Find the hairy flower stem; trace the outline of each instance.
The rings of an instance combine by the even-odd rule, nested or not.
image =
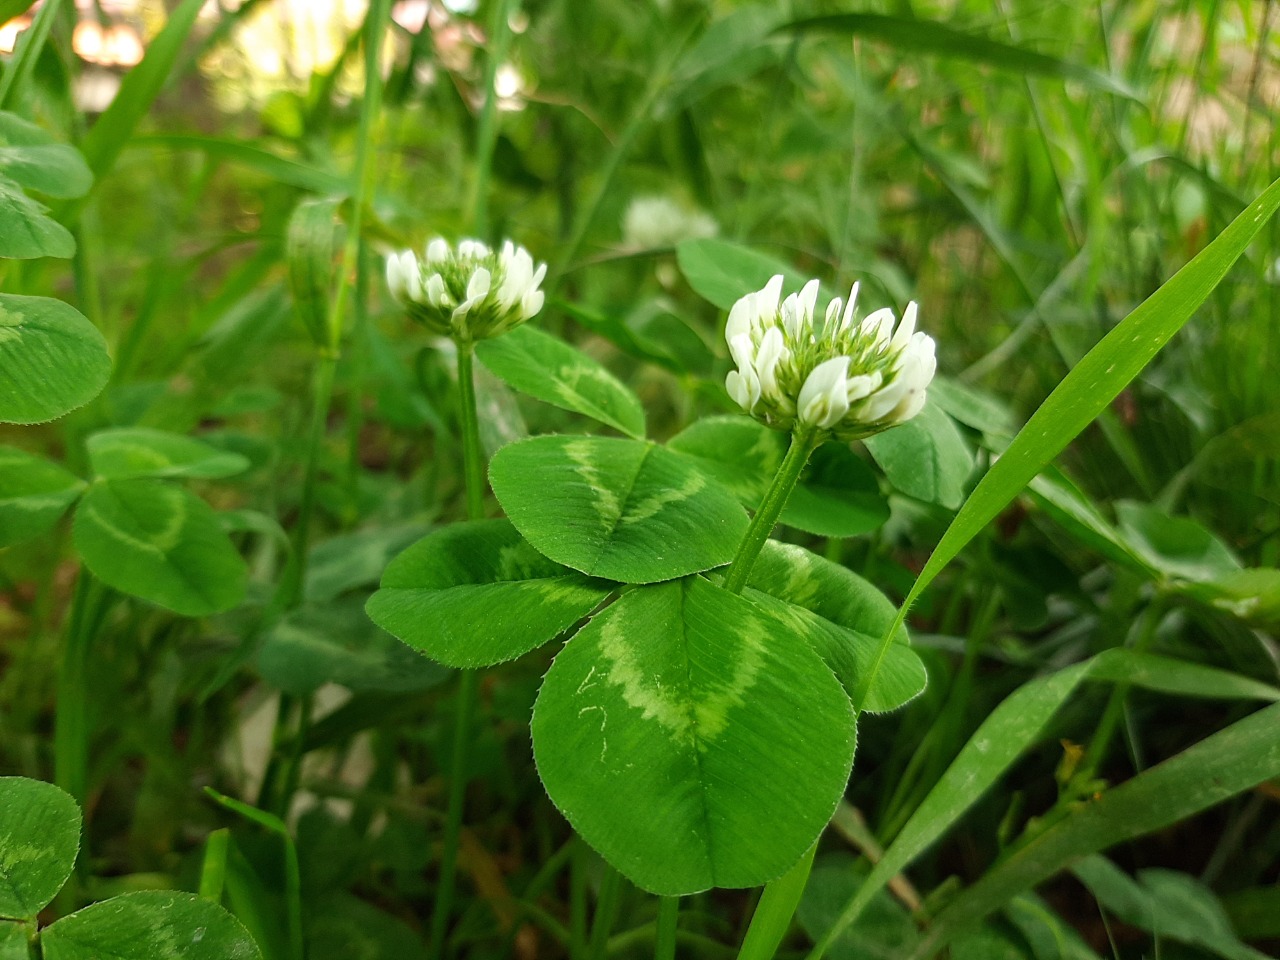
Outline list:
[[[483,462],[479,433],[473,366],[473,345],[468,342],[457,343],[457,370],[460,405],[460,415],[468,518],[472,520],[482,519],[484,515],[484,494],[485,484]]]
[[[820,442],[815,432],[798,430],[793,433],[789,449],[757,511],[726,575],[723,586],[731,593],[740,593],[748,580],[752,567],[774,527],[811,454]]]
[[[479,675],[476,670],[462,670],[460,674],[457,694],[452,747],[448,777],[449,788],[445,827],[441,850],[440,870],[431,925],[429,956],[434,960],[441,960],[455,888],[458,851],[467,781],[466,754],[476,704]],[[457,371],[468,519],[483,519],[485,486],[474,383],[473,344],[460,341],[457,345]]]
[[[771,960],[789,929],[811,871],[816,850],[816,842],[794,867],[781,877],[767,884],[757,906],[737,960]]]
[[[809,458],[821,441],[818,432],[797,430],[793,433],[789,449],[758,509],[725,578],[724,589],[739,594],[746,584],[752,567],[774,527]],[[807,881],[817,844],[785,875],[767,884],[754,913],[739,955],[739,960],[770,960],[786,933]]]

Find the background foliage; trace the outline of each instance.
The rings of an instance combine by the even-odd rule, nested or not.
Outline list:
[[[738,445],[685,429],[698,417],[730,412],[719,324],[745,279],[773,271],[861,284],[871,306],[919,300],[944,373],[921,420],[810,470],[780,533],[903,597],[975,483],[1069,370],[1276,179],[1279,78],[1275,4],[1220,0],[1132,3],[795,3],[491,1],[470,12],[399,2],[381,46],[382,108],[365,110],[361,4],[338,5],[316,25],[283,0],[84,5],[0,3],[0,15],[35,19],[0,80],[0,205],[3,310],[38,311],[68,344],[59,409],[21,408],[0,431],[0,754],[2,772],[53,780],[55,692],[75,688],[88,747],[81,783],[57,779],[83,801],[87,825],[78,869],[46,919],[123,892],[196,888],[210,830],[231,827],[224,901],[268,956],[425,956],[455,686],[440,668],[378,630],[362,611],[392,556],[459,510],[463,490],[450,357],[398,314],[381,287],[381,253],[438,234],[512,235],[551,264],[548,307],[536,325],[576,344],[642,397],[643,412],[606,390],[553,406],[519,395],[529,362],[557,345],[531,329],[481,352],[480,423],[487,452],[532,433],[582,431],[582,415],[661,440],[751,486]],[[1259,957],[1280,945],[1280,843],[1274,698],[1280,671],[1280,383],[1275,379],[1279,224],[1269,221],[1160,355],[920,595],[908,622],[931,679],[926,693],[896,714],[863,718],[853,775],[785,949],[798,956],[825,938],[832,958],[924,956],[948,943],[952,957]],[[446,951],[471,957],[642,955],[651,948],[656,901],[628,886],[611,895],[599,861],[552,808],[530,764],[529,712],[552,649],[483,673],[462,852],[459,915]],[[330,415],[309,424],[316,349],[331,333],[288,276],[289,217],[310,198],[339,198],[322,209],[333,244],[351,287]],[[682,956],[732,956],[751,906],[745,892],[714,892],[688,900],[681,917]],[[142,501],[200,532],[150,567],[132,563],[103,532],[137,522]],[[0,399],[20,406],[30,392],[0,338]],[[122,34],[93,53],[91,25],[147,41],[136,67]],[[31,497],[41,497],[40,537],[16,543]],[[52,461],[31,490],[14,485],[34,454]],[[372,186],[362,207],[353,166],[365,142]],[[251,802],[256,823],[199,790]],[[305,482],[310,437],[319,443],[313,482]],[[491,83],[502,95],[495,113],[481,108]]]

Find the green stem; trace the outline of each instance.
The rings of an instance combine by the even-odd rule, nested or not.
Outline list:
[[[621,875],[606,862],[592,925],[590,942],[587,955],[588,960],[602,960],[606,957],[608,941],[615,919],[621,887]]]
[[[333,394],[337,362],[337,354],[325,352],[319,358],[314,373],[311,421],[308,435],[302,492],[297,521],[292,533],[291,542],[292,548],[274,605],[280,613],[291,609],[301,602],[305,580],[321,448],[324,441]]]
[[[813,863],[817,843],[782,877],[767,884],[738,955],[738,960],[771,960],[788,931],[806,885]]]
[[[677,935],[680,897],[660,897],[655,937],[654,960],[675,960],[676,942]]]
[[[433,960],[441,960],[454,896],[457,867],[457,859],[463,815],[467,775],[466,762],[472,718],[476,706],[479,672],[474,670],[461,670],[459,678],[452,746],[450,759],[448,804],[441,853],[440,872],[431,924],[429,957]]]
[[[200,897],[217,903],[221,902],[225,882],[230,833],[228,829],[222,828],[212,831],[207,839],[198,892]]]
[[[90,736],[88,706],[90,692],[89,663],[103,596],[102,585],[83,567],[78,576],[67,622],[64,648],[59,667],[54,739],[55,759],[55,782],[83,806],[86,801],[88,754]]]
[[[1128,682],[1120,682],[1113,686],[1108,702],[1079,767],[1072,778],[1077,783],[1084,784],[1094,778],[1104,758],[1107,749],[1124,713],[1124,708],[1131,686]],[[1146,620],[1132,649],[1137,652],[1145,652],[1155,639],[1166,609],[1166,602],[1157,595],[1145,612]]]
[[[485,482],[482,454],[479,433],[473,366],[473,345],[469,342],[457,342],[457,370],[460,404],[460,414],[464,461],[464,472],[469,520],[483,519]]]
[[[775,525],[811,454],[820,441],[816,434],[797,430],[792,436],[790,447],[755,515],[728,571],[723,585],[730,593],[740,593],[747,582],[752,567]]]

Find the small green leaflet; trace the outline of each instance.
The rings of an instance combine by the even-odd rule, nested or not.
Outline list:
[[[805,639],[751,603],[696,576],[627,592],[566,644],[545,678],[532,717],[535,760],[548,794],[583,838],[635,884],[654,893],[683,896],[712,887],[756,887],[781,875],[809,849],[831,816],[847,782],[854,750],[854,717],[848,696]]]
[[[8,546],[40,535],[54,525],[78,497],[84,486],[83,481],[56,464],[13,447],[0,446],[0,547]]]
[[[592,358],[555,337],[527,325],[516,328],[500,338],[482,341],[476,345],[476,353],[487,369],[517,391],[558,407],[583,414],[637,439],[645,437],[645,418],[641,402],[630,389]]]
[[[807,281],[804,276],[785,263],[747,247],[723,239],[706,238],[683,241],[676,247],[679,268],[695,292],[722,310],[728,311],[737,300],[746,294],[761,289],[774,275],[781,274],[785,277],[785,290],[798,290]]]
[[[418,651],[443,664],[471,669],[511,660],[555,638],[591,612],[611,591],[614,585],[591,580],[539,554],[526,543],[508,520],[481,520],[454,524],[424,537],[393,560],[384,573],[381,588],[369,599],[366,610],[371,620]]]
[[[147,477],[213,479],[228,477],[244,471],[249,467],[249,460],[240,454],[228,452],[196,439],[156,429],[135,427],[111,429],[96,433],[89,437],[87,445],[91,466],[97,477],[114,480]]]
[[[746,514],[729,491],[663,447],[641,441],[583,436],[540,436],[512,443],[498,451],[491,462],[490,479],[495,494],[518,531],[542,555],[584,573],[626,583],[650,583],[674,578],[729,563],[748,526]]]
[[[110,376],[111,364],[105,339],[90,321],[69,305],[51,298],[0,294],[0,422],[30,424],[52,420],[88,402],[101,391]]]
[[[866,533],[881,526],[889,517],[889,508],[871,468],[844,444],[828,443],[816,450],[800,482],[794,490],[779,520],[785,524],[820,536],[848,537]],[[702,418],[668,441],[668,448],[732,491],[743,505],[754,510],[759,504],[786,451],[786,436],[742,415]]]
[[[202,616],[231,609],[243,598],[248,568],[220,525],[216,514],[204,501],[179,486],[152,479],[99,481],[92,485],[75,512],[74,542],[87,568],[109,586],[186,616]]]
[[[859,678],[871,669],[881,638],[892,624],[896,608],[878,589],[851,571],[798,546],[768,541],[752,569],[746,595],[809,639],[814,648],[852,695]],[[908,644],[906,629],[900,628],[888,650],[862,708],[874,714],[896,710],[923,692],[928,680],[923,663]]]
[[[863,443],[896,489],[914,498],[955,510],[964,501],[966,482],[974,467],[974,458],[953,420],[931,400],[916,417],[883,433],[866,438]]]
[[[96,903],[59,920],[43,930],[40,937],[43,960],[103,960],[107,958],[133,958],[153,960],[261,960],[261,952],[241,923],[218,904],[189,893],[166,891],[134,892]]]
[[[42,128],[12,113],[0,111],[0,173],[9,177],[25,189],[34,190],[55,198],[66,199],[84,196],[92,188],[93,176],[83,158],[75,148],[59,142]]]
[[[79,849],[81,820],[79,808],[71,796],[52,784],[20,777],[2,777],[0,781],[0,917],[23,920],[33,918],[53,900],[70,875]]]
[[[366,618],[359,596],[330,603],[304,605],[290,612],[269,634],[258,653],[258,669],[263,678],[286,693],[300,695],[313,692],[326,683],[336,683],[355,691],[413,691],[429,689],[446,679],[450,671],[419,656]]]
[[[29,945],[29,941],[35,930],[35,921],[29,921],[25,923],[9,920],[0,920],[0,960],[29,960],[32,956]]]
[[[8,176],[0,175],[0,258],[13,259],[31,259],[50,257],[66,259],[74,256],[76,248],[75,240],[68,230],[49,216],[46,209],[26,195],[19,184]]]

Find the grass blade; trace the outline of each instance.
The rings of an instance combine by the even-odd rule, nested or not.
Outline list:
[[[984,918],[1019,893],[1038,884],[1083,857],[1182,820],[1280,774],[1280,741],[1275,734],[1280,725],[1280,704],[1272,704],[1127,781],[1036,837],[954,899],[939,915],[914,955],[914,960],[931,957],[961,931]]]
[[[777,32],[817,32],[846,33],[882,41],[899,49],[968,61],[1021,74],[1055,77],[1077,81],[1088,87],[1132,99],[1138,99],[1137,93],[1122,81],[1080,64],[1050,56],[1021,46],[998,41],[934,21],[872,13],[849,13],[800,19],[778,26]]]
[[[818,960],[838,937],[857,920],[876,893],[964,815],[1035,740],[1080,684],[1087,680],[1125,683],[1178,696],[1220,697],[1226,699],[1280,700],[1280,690],[1225,671],[1163,657],[1116,649],[1023,685],[1003,701],[981,725],[911,817],[808,959]]]
[[[1280,206],[1280,180],[1275,181],[1212,242],[1115,327],[1076,365],[1052,392],[978,484],[944,534],[907,595],[889,638],[902,623],[911,605],[944,567],[1040,473],[1077,436],[1106,408],[1186,322],[1221,281],[1261,228]],[[872,669],[855,695],[855,704],[861,703],[875,679],[877,668]],[[890,639],[882,641],[882,654]]]
[[[203,0],[183,0],[148,47],[143,60],[126,75],[115,98],[83,140],[81,149],[97,181],[110,170],[138,124],[159,94],[177,59],[203,5]]]

